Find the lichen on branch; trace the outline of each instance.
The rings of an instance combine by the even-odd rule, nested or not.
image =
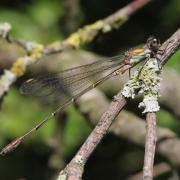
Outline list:
[[[159,76],[161,71],[159,65],[158,60],[154,58],[150,58],[145,64],[142,68],[141,66],[140,69],[136,71],[129,81],[126,84],[123,89],[122,94],[124,96],[127,98],[135,98],[135,96],[139,94],[143,95],[143,101],[139,104],[139,108],[143,108],[144,109],[143,113],[150,112],[155,112],[159,110],[160,108],[158,103],[158,99],[160,95],[160,83],[161,79]]]

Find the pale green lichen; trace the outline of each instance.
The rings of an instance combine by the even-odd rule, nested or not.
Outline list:
[[[154,112],[159,111],[160,107],[158,103],[158,98],[155,96],[151,96],[147,95],[145,96],[144,96],[143,100],[140,104],[139,102],[139,106],[137,107],[142,108],[145,110],[141,113],[151,112]]]
[[[111,25],[107,24],[106,26],[105,24],[102,30],[103,33],[106,33],[111,31],[112,29]]]
[[[138,94],[142,94],[143,96],[143,101],[139,104],[139,108],[143,108],[144,109],[143,113],[150,112],[155,112],[159,110],[158,97],[159,99],[160,93],[159,95],[160,89],[160,83],[161,77],[160,79],[159,75],[161,71],[158,64],[157,60],[154,58],[152,58],[148,60],[146,64],[137,71],[136,71],[132,77],[124,87],[123,91],[122,92],[123,96],[127,97],[128,98],[136,98],[134,97]]]
[[[0,90],[1,88],[0,93],[1,96],[2,92],[2,88],[5,93],[8,89],[9,87],[9,84],[11,84],[11,82],[14,82],[16,78],[15,74],[8,70],[4,70],[4,74],[1,76],[0,81],[0,88],[1,86]]]
[[[68,173],[70,173],[68,168],[70,167],[68,166],[72,166],[76,167],[77,166],[81,168],[81,172],[83,172],[85,163],[82,156],[80,155],[76,155],[72,160],[70,163],[70,164],[67,165],[64,170],[61,170],[57,179],[58,180],[66,180],[68,177]]]
[[[26,69],[27,65],[32,64],[30,63],[35,62],[37,58],[32,57],[28,56],[26,56],[18,58],[12,66],[10,70],[10,71],[16,75],[18,77],[22,76],[24,73]]]
[[[21,57],[17,59],[13,65],[10,70],[15,74],[16,74],[17,77],[19,77],[23,75],[26,69],[27,65],[28,65],[36,61],[37,61],[37,59],[41,58],[43,49],[43,45],[35,43],[36,42],[30,42],[26,44],[26,48],[29,52],[29,55],[27,56]]]
[[[82,166],[84,166],[84,161],[82,156],[78,155],[76,155],[73,159],[74,162]]]
[[[23,62],[23,56],[22,58],[18,58],[13,65],[10,70],[10,71],[14,73],[17,77],[22,76],[25,70],[25,66]]]
[[[0,23],[0,35],[2,38],[6,38],[9,33],[11,29],[11,25],[10,24],[5,22],[6,23]]]
[[[39,44],[35,42],[28,42],[24,43],[25,45],[26,50],[30,53],[33,54],[35,54],[37,56],[36,54],[41,54],[43,50],[44,46],[41,44]]]
[[[66,180],[67,178],[67,172],[63,170],[61,170],[57,179],[58,180]]]
[[[98,21],[90,25],[85,26],[85,27],[80,29],[76,32],[70,35],[70,37],[65,41],[69,44],[76,48],[78,48],[80,45],[85,43],[86,42],[90,42],[96,35],[101,28],[102,30],[103,24],[103,22],[102,21]]]
[[[112,23],[112,25],[111,26],[115,29],[117,29],[124,23],[128,20],[128,16],[121,16],[120,18],[119,16],[117,20],[116,18],[116,21]]]
[[[121,17],[117,16],[116,18],[114,17],[110,20],[112,21],[108,23],[104,23],[103,27],[102,28],[102,32],[105,33],[112,31],[114,29],[118,29],[122,24],[128,20],[128,17],[126,16],[119,16]]]

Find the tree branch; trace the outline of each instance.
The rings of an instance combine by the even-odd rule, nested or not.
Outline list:
[[[101,20],[99,20],[92,24],[86,26],[80,29],[76,32],[70,35],[68,38],[63,41],[56,42],[49,45],[48,45],[44,51],[45,54],[50,54],[58,52],[61,52],[63,49],[76,48],[85,43],[88,43],[92,41],[97,35],[100,32],[106,33],[113,30],[118,28],[128,20],[128,18],[138,10],[151,1],[149,0],[135,0],[127,5],[111,15]]]
[[[174,53],[179,49],[180,45],[180,29],[178,29],[168,40],[164,42],[162,46],[161,45],[159,52],[161,52],[157,54],[157,57],[160,61],[160,63],[162,66],[165,65],[165,64]]]
[[[156,142],[156,116],[155,112],[150,112],[150,111],[146,114],[147,130],[146,140],[145,149],[144,163],[143,172],[143,180],[152,180],[153,178],[153,169],[155,152]],[[172,56],[177,49],[179,48],[180,44],[180,29],[176,31],[177,32],[170,37],[161,47],[159,51],[164,53],[159,53],[157,59],[160,60],[160,64],[163,65],[167,62],[168,58]],[[154,81],[153,83],[155,83]]]
[[[163,162],[162,162],[158,164],[157,164],[154,166],[154,170],[153,177],[157,177],[166,173],[170,173],[172,170],[172,169],[167,163]],[[125,180],[138,180],[142,179],[142,172],[140,172],[134,175],[132,175]]]
[[[146,136],[145,153],[144,159],[143,176],[143,180],[152,180],[153,178],[153,172],[154,158],[155,154],[156,138],[156,114],[154,112],[150,112],[146,114],[147,134]]]
[[[155,152],[156,142],[156,114],[153,112],[149,112],[146,114],[147,130],[146,140],[145,149],[144,163],[143,172],[143,180],[152,180],[153,178],[153,169]],[[163,65],[167,62],[168,58],[172,56],[177,49],[179,48],[180,44],[180,29],[176,31],[176,33],[171,36],[171,38],[166,41],[161,47],[159,51],[160,52],[164,52],[157,55],[159,55],[158,57],[160,61],[160,64]]]
[[[107,132],[114,119],[126,104],[126,99],[122,94],[121,90],[117,95],[114,100],[110,105],[106,112],[104,112],[100,119],[98,123],[85,142],[77,153],[67,166],[66,166],[64,170],[61,171],[59,175],[58,180],[64,179],[65,178],[69,180],[79,180],[82,178],[83,170],[84,166],[87,161],[87,160],[93,151]],[[151,170],[153,167],[154,158],[155,146],[155,137],[156,139],[155,130],[155,114],[153,113],[147,113],[148,131],[146,146],[145,163],[145,168],[147,164],[148,171],[145,174],[146,179],[154,176],[152,175],[153,171]],[[168,46],[164,47],[164,43],[161,47],[161,51],[164,48],[168,48],[166,47]],[[173,47],[171,53],[175,53],[173,52],[178,49],[177,47],[174,51]],[[170,38],[170,39],[175,36],[178,31]],[[162,60],[164,56],[160,56],[160,60]],[[172,44],[175,46],[178,44],[175,42],[177,41],[173,41],[176,45]],[[170,57],[170,53],[167,57],[166,58]],[[168,40],[166,42],[170,40],[168,38]]]

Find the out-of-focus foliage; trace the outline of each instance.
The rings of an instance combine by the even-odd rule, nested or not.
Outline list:
[[[2,141],[5,137],[11,139],[21,135],[25,132],[31,127],[43,118],[47,116],[47,115],[54,110],[48,106],[40,106],[38,102],[32,98],[28,98],[20,95],[17,89],[12,88],[4,99],[5,103],[4,102],[2,106],[2,110],[0,113],[0,120],[1,128],[0,126],[1,132],[0,130],[1,137],[0,141],[2,146],[3,142]],[[71,106],[67,110],[68,116],[65,125],[63,134],[65,145],[63,148],[65,155],[74,150],[72,149],[87,136],[90,130],[88,127],[87,123],[83,117]],[[46,140],[50,138],[53,134],[53,130],[55,129],[55,117],[48,124],[48,125],[43,128],[35,134],[35,136],[30,137],[27,139],[27,143],[33,141],[42,141],[46,142]]]
[[[11,88],[11,89],[8,93],[8,95],[4,98],[4,102],[0,113],[0,120],[1,128],[0,126],[1,132],[1,142],[3,138],[3,137],[7,137],[11,139],[18,136],[23,134],[25,132],[31,127],[53,110],[49,107],[41,107],[36,101],[31,98],[24,97],[20,95],[16,88]],[[38,131],[35,136],[29,137],[27,141],[31,142],[33,137],[33,141],[44,141],[50,137],[52,135],[55,124],[55,120],[51,120],[46,128],[42,129],[42,131]]]
[[[82,143],[90,132],[90,128],[88,125],[86,120],[72,107],[71,107],[69,108],[68,109],[68,117],[66,125],[64,131],[63,141],[65,142],[64,145],[63,150],[64,148],[64,155],[68,156],[70,153],[74,152],[74,150],[81,141]]]
[[[177,135],[180,135],[180,130],[179,132],[180,126],[180,122],[177,117],[172,116],[172,114],[165,110],[161,109],[157,114],[157,120],[158,118],[157,124],[158,122],[158,126],[163,127],[167,127],[175,132],[176,132]]]
[[[12,24],[13,30],[12,32],[15,37],[23,38],[29,40],[41,42],[49,42],[53,40],[61,38],[63,36],[59,30],[58,23],[59,19],[64,13],[63,5],[62,5],[61,1],[54,0],[50,1],[46,0],[37,1],[35,0],[30,3],[25,3],[16,8],[8,6],[1,6],[0,9],[0,21],[3,22],[8,22]]]
[[[179,51],[175,53],[168,62],[166,66],[170,68],[174,68],[175,69],[179,72],[180,72],[180,60],[179,62],[180,56],[180,51]]]

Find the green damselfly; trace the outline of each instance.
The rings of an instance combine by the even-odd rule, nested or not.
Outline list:
[[[122,74],[136,65],[140,62],[148,60],[150,58],[155,56],[160,46],[159,40],[154,37],[150,37],[147,41],[144,46],[127,51],[122,55],[116,56],[111,58],[103,59],[93,62],[93,63],[77,67],[63,71],[59,73],[48,75],[41,76],[28,80],[22,85],[20,89],[21,93],[43,97],[49,97],[58,99],[60,103],[57,109],[35,126],[30,130],[23,135],[17,138],[3,148],[0,154],[4,155],[16,148],[23,140],[37,130],[46,123],[54,116],[80,97],[84,94],[103,82],[112,77],[117,75]]]

